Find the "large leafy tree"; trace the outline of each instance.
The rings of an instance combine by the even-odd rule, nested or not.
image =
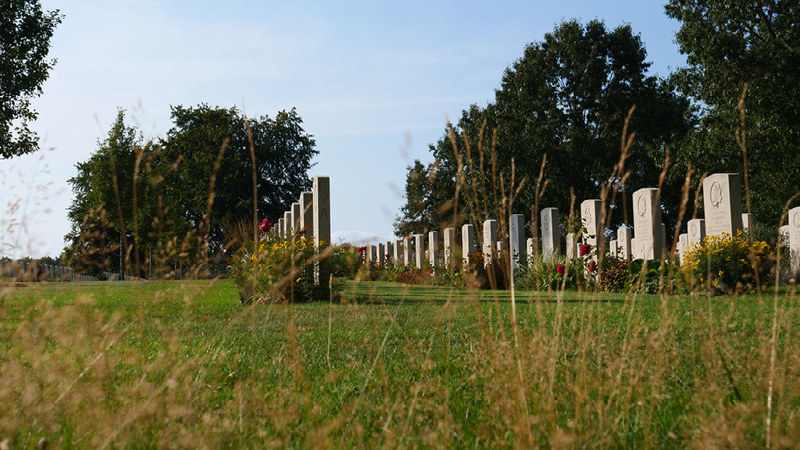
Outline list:
[[[47,78],[55,60],[47,58],[50,47],[50,41],[56,26],[63,20],[58,10],[50,11],[43,11],[38,0],[6,0],[0,8],[0,158],[6,158],[31,152],[38,148],[38,137],[29,127],[29,123],[37,118],[37,114],[31,107],[30,100],[42,93],[41,86]]]
[[[301,119],[295,110],[279,112],[274,119],[268,117],[246,120],[236,109],[213,108],[203,105],[196,108],[173,107],[174,126],[159,144],[143,142],[139,131],[125,124],[123,111],[119,112],[107,138],[98,143],[98,149],[87,161],[77,165],[78,174],[70,180],[76,197],[68,210],[73,229],[67,236],[69,243],[66,253],[71,264],[86,273],[97,274],[103,270],[148,276],[152,267],[155,277],[178,268],[206,268],[210,257],[224,267],[225,248],[230,238],[230,230],[243,221],[252,223],[253,211],[252,154],[256,161],[257,200],[258,216],[274,219],[312,185],[307,173],[312,166],[311,159],[316,153],[313,138],[303,130]]]
[[[777,225],[784,203],[800,189],[800,59],[800,3],[794,0],[671,0],[666,6],[667,15],[683,23],[676,36],[681,52],[687,55],[688,66],[674,73],[674,81],[701,106],[701,122],[687,143],[685,157],[692,160],[698,168],[710,172],[744,172],[743,143],[747,153],[750,203],[757,220],[764,223]],[[739,102],[746,84],[748,88],[743,104],[746,108],[745,120],[741,121]],[[743,130],[746,139],[737,141],[737,130]]]
[[[600,186],[610,180],[614,166],[620,158],[620,143],[626,117],[631,107],[637,106],[627,131],[637,133],[625,168],[631,173],[623,187],[629,193],[640,187],[655,185],[663,165],[667,148],[680,141],[690,128],[689,103],[664,81],[646,74],[649,66],[641,39],[626,25],[608,31],[602,22],[593,21],[583,25],[573,20],[559,25],[540,42],[529,43],[522,57],[506,70],[494,101],[485,107],[474,105],[464,111],[453,134],[445,136],[430,148],[436,160],[435,170],[451,182],[450,199],[442,198],[443,189],[429,190],[425,200],[406,204],[397,222],[395,231],[404,232],[413,223],[440,226],[428,211],[440,211],[453,197],[459,160],[465,175],[459,207],[469,221],[480,221],[499,213],[505,200],[506,210],[514,189],[526,178],[513,208],[515,212],[529,212],[536,203],[538,174],[545,155],[548,160],[543,177],[549,182],[541,199],[541,206],[555,206],[568,212],[572,191],[578,201],[599,196]],[[668,213],[674,209],[679,189],[664,189],[675,197],[664,197]],[[409,168],[409,177],[427,177],[429,173],[420,175],[418,168]],[[625,220],[618,212],[615,221]],[[513,177],[516,186],[509,186]],[[479,201],[469,204],[477,196]]]
[[[311,160],[317,153],[314,139],[302,128],[302,120],[295,109],[280,112],[273,118],[266,116],[246,120],[236,108],[224,109],[201,105],[195,108],[178,106],[172,108],[173,127],[162,142],[163,150],[158,159],[160,167],[167,168],[178,160],[177,170],[165,173],[166,192],[176,207],[201,234],[208,235],[210,250],[215,253],[224,247],[229,229],[239,221],[253,220],[253,201],[251,144],[256,163],[257,203],[258,216],[270,218],[273,222],[298,199],[301,192],[312,188],[308,172],[313,165]],[[215,165],[222,151],[222,158],[215,173]],[[209,202],[213,192],[210,214],[207,218]],[[212,176],[216,176],[212,190],[211,185]]]

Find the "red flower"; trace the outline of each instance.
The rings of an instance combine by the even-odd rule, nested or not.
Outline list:
[[[587,269],[587,271],[590,273],[594,273],[596,269],[597,265],[597,262],[593,260],[588,264]]]
[[[579,255],[581,256],[585,256],[589,254],[591,250],[591,246],[588,244],[583,244],[579,249]]]
[[[561,264],[558,264],[556,267],[556,271],[559,275],[563,276],[565,273],[565,265]]]
[[[270,221],[266,218],[265,217],[259,225],[259,230],[263,233],[269,232],[272,227],[272,225]]]

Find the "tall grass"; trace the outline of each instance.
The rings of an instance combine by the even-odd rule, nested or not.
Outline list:
[[[230,280],[99,283],[22,283],[17,280],[0,280],[0,405],[0,443],[11,448],[44,445],[90,447],[419,447],[790,447],[800,441],[800,313],[795,286],[774,289],[772,299],[763,294],[715,297],[674,295],[662,280],[661,294],[574,292],[563,289],[531,291],[479,291],[477,278],[466,275],[466,289],[348,281],[339,302],[242,306]],[[466,142],[464,156],[454,146],[458,167],[452,227],[467,215],[458,211],[459,195],[465,195],[469,218],[496,215],[503,231],[525,178],[512,171],[508,180],[497,167],[493,149],[473,148]],[[606,226],[628,172],[624,165],[633,137],[625,132],[621,141],[621,158],[601,193]],[[469,176],[462,170],[475,156],[482,174],[487,158],[492,166],[492,180]],[[230,231],[241,245],[258,234],[249,218]],[[688,216],[691,172],[684,187],[680,217]],[[539,197],[547,185],[545,159],[535,185]],[[214,201],[211,184],[208,211]]]

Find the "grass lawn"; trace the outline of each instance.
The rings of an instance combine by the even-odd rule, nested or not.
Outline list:
[[[515,305],[517,327],[513,327],[511,293],[373,283],[347,283],[341,304],[258,305],[242,307],[231,281],[184,281],[180,282],[23,284],[0,288],[0,399],[6,410],[0,417],[0,438],[13,447],[33,447],[42,437],[59,446],[288,446],[305,447],[360,446],[579,446],[674,447],[693,446],[752,447],[793,445],[800,440],[800,312],[795,294],[708,298],[517,292]]]

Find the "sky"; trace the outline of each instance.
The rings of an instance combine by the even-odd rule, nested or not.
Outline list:
[[[76,164],[87,160],[105,138],[119,108],[126,109],[128,122],[140,128],[146,138],[162,138],[171,126],[170,105],[237,107],[249,116],[274,116],[278,111],[296,108],[319,152],[309,176],[331,176],[331,217],[334,242],[375,242],[393,239],[393,222],[402,205],[406,170],[416,158],[427,164],[432,159],[427,147],[443,136],[447,117],[455,121],[470,104],[485,105],[492,100],[505,69],[522,56],[526,44],[540,40],[562,20],[604,20],[608,28],[629,23],[645,44],[652,73],[664,76],[686,62],[673,39],[680,24],[664,16],[663,2],[610,0],[535,1],[330,1],[83,0],[40,1],[46,10],[58,9],[65,16],[51,41],[51,56],[58,60],[43,87],[43,95],[32,102],[40,117],[33,125],[42,140],[40,152],[0,162],[0,256],[59,256],[70,228],[66,211],[74,197],[67,180],[77,174]]]

